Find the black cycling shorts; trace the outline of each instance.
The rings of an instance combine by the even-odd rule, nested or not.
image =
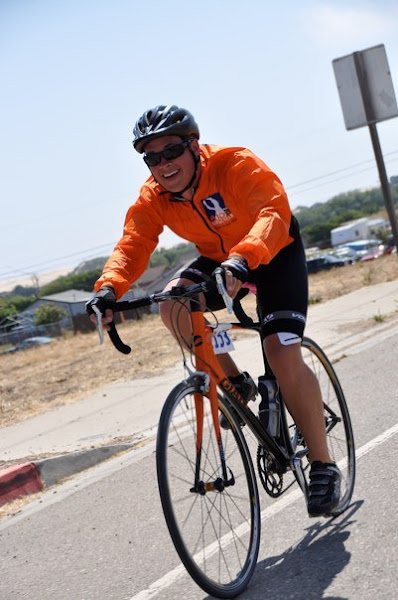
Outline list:
[[[255,283],[257,290],[257,303],[262,324],[262,332],[264,337],[274,333],[288,332],[303,337],[306,320],[308,301],[308,282],[306,260],[302,241],[296,225],[295,230],[295,239],[291,244],[281,250],[273,260],[267,265],[260,265],[257,269],[250,271],[248,283]],[[198,283],[204,280],[209,280],[214,270],[220,263],[204,256],[200,256],[180,271],[177,275],[194,283]],[[206,302],[208,310],[215,311],[225,307],[223,300],[216,292],[206,293]]]

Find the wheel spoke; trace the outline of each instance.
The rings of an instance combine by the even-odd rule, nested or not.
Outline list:
[[[259,545],[260,523],[259,501],[255,474],[245,439],[240,427],[233,422],[230,430],[221,430],[222,444],[228,476],[234,484],[227,486],[223,476],[223,469],[208,397],[203,396],[204,410],[203,434],[200,464],[199,481],[195,482],[196,450],[195,398],[199,394],[186,384],[169,396],[160,420],[157,451],[158,478],[163,507],[171,535],[182,560],[193,578],[210,595],[225,594],[232,589],[234,596],[245,588],[254,569]],[[205,485],[219,482],[221,486],[220,491],[208,491]],[[228,404],[220,396],[219,405],[222,412],[228,412]],[[197,492],[189,491],[201,482]]]

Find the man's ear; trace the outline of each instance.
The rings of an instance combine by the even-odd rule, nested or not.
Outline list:
[[[199,143],[197,139],[193,139],[190,144],[190,146],[196,157],[198,157],[200,156],[200,152]]]

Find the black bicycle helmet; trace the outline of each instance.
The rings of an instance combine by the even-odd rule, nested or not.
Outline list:
[[[133,133],[134,135],[133,146],[141,155],[144,151],[144,147],[149,140],[168,135],[175,135],[184,138],[194,138],[199,139],[199,128],[191,113],[185,109],[174,105],[159,105],[154,108],[147,110],[136,122]]]

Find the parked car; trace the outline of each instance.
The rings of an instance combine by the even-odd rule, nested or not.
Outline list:
[[[317,257],[311,258],[307,260],[307,265],[308,273],[315,273],[322,270],[327,270],[335,267],[339,267],[348,265],[353,263],[352,259],[345,258],[338,258],[330,254],[324,254]]]
[[[376,239],[366,239],[360,240],[345,243],[338,247],[339,248],[345,247],[350,249],[357,253],[359,257],[365,256],[367,254],[373,249],[378,246],[382,244],[382,240]]]
[[[33,347],[47,344],[53,342],[54,338],[47,337],[43,336],[36,336],[38,337],[33,337],[25,339],[15,346],[9,348],[3,353],[12,353],[21,350],[25,350]]]
[[[360,258],[361,263],[362,262],[366,262],[380,257],[386,254],[387,253],[385,245],[382,244],[378,246],[371,249],[364,255]]]
[[[359,260],[360,259],[360,255],[354,250],[353,249],[346,246],[340,246],[335,248],[331,254],[337,258],[340,259],[345,259],[351,262],[351,264]]]

